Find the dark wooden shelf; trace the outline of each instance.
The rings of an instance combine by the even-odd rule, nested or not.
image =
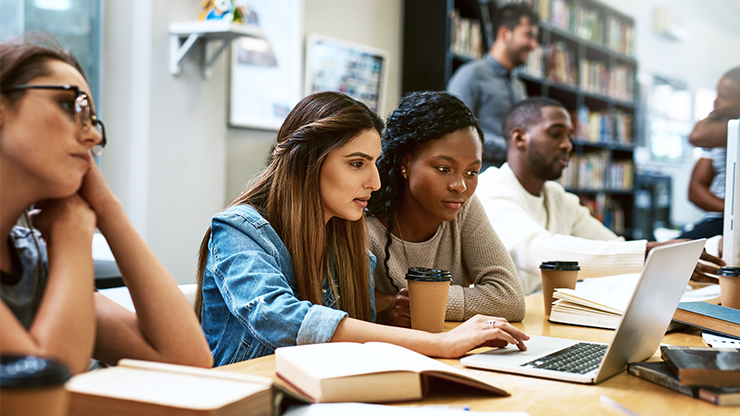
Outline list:
[[[592,142],[584,140],[574,139],[572,141],[575,146],[589,147],[606,149],[624,151],[634,151],[635,145],[633,144],[625,144],[617,143],[612,141],[608,141]]]
[[[402,93],[420,90],[444,90],[455,69],[475,58],[452,53],[450,49],[452,23],[451,14],[452,8],[460,10],[460,16],[477,20],[486,28],[485,9],[495,2],[487,0],[404,0],[404,24]],[[633,116],[633,138],[638,99],[637,79],[633,79],[633,100],[624,100],[596,92],[591,92],[580,89],[580,60],[602,61],[609,68],[619,65],[626,65],[637,74],[637,60],[606,45],[607,19],[612,16],[624,24],[634,26],[634,19],[595,0],[576,0],[576,5],[596,10],[603,22],[604,41],[600,42],[584,39],[572,32],[556,27],[548,22],[540,22],[540,44],[544,47],[554,41],[563,41],[572,53],[576,72],[576,85],[565,85],[554,82],[547,78],[547,56],[543,57],[544,76],[539,77],[527,74],[520,69],[517,74],[525,84],[530,96],[542,96],[558,99],[568,110],[577,110],[583,106],[593,111],[622,111]],[[574,140],[574,153],[580,156],[597,151],[606,152],[607,166],[612,162],[632,159],[635,145],[606,140],[594,143],[584,140]],[[587,196],[606,194],[608,207],[610,197],[618,201],[624,211],[624,236],[630,236],[634,227],[634,190],[612,189],[568,189],[568,191]],[[490,36],[484,36],[484,51],[490,50]]]
[[[622,190],[624,189],[580,189],[564,188],[569,192],[577,194],[594,194],[603,193],[611,195],[634,195],[634,189]]]

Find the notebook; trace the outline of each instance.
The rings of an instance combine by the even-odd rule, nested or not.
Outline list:
[[[532,336],[526,343],[528,350],[523,351],[510,347],[496,349],[462,358],[461,363],[466,366],[587,384],[596,384],[624,370],[629,362],[643,361],[655,353],[670,322],[702,251],[706,240],[702,239],[659,247],[651,250],[643,267],[638,283],[611,342],[607,344],[543,336]]]

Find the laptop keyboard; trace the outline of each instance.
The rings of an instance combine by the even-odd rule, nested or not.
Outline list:
[[[608,345],[588,343],[578,343],[567,348],[558,351],[521,365],[523,367],[528,367],[542,369],[546,369],[571,373],[584,374],[597,368],[606,351]]]

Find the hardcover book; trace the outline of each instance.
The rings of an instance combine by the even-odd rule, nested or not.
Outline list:
[[[235,415],[268,416],[272,414],[272,379],[242,374],[229,373],[184,366],[124,359],[117,366],[89,372],[75,376],[64,386],[70,393],[69,416],[114,415],[159,416],[178,415],[201,416],[230,416]]]
[[[740,387],[740,349],[724,348],[690,347],[672,346],[660,346],[661,354],[664,361],[678,378],[683,385],[707,385],[733,387]]]
[[[736,337],[740,337],[740,310],[730,308],[718,305],[703,303],[681,302],[678,306],[673,319],[679,322],[698,327],[702,329],[711,331]]]
[[[497,396],[510,396],[507,392],[496,387],[488,382],[462,370],[458,369],[399,346],[385,343],[324,343],[278,348],[275,353],[277,375],[292,385],[313,402],[357,402],[376,403],[421,400],[429,389],[431,383],[448,383],[465,386]]]
[[[630,363],[628,366],[628,372],[633,375],[668,388],[686,395],[720,406],[729,406],[740,405],[740,388],[736,387],[694,386],[682,384],[666,363],[659,361],[654,362],[644,362]]]

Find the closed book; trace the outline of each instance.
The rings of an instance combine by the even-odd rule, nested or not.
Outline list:
[[[736,337],[740,337],[740,310],[712,304],[696,303],[688,303],[680,302],[673,318],[676,321],[711,331]]]
[[[175,365],[133,360],[121,360],[117,366],[89,372],[74,377],[64,386],[70,394],[69,416],[88,416],[99,415],[122,416],[126,415],[155,416],[185,415],[190,416],[267,416],[272,414],[272,380],[268,378]]]
[[[682,384],[667,364],[661,361],[645,362],[630,363],[628,366],[628,373],[689,396],[697,398],[719,406],[729,406],[740,405],[740,388],[734,387],[694,386]]]
[[[705,385],[735,387],[740,387],[740,349],[724,348],[691,347],[671,346],[661,346],[661,354],[663,359],[682,383],[686,385]]]
[[[447,383],[466,386],[497,396],[509,396],[508,393],[471,374],[399,346],[385,343],[324,343],[278,348],[275,353],[277,375],[292,385],[313,402],[353,402],[376,403],[421,400],[428,391],[432,383]]]

